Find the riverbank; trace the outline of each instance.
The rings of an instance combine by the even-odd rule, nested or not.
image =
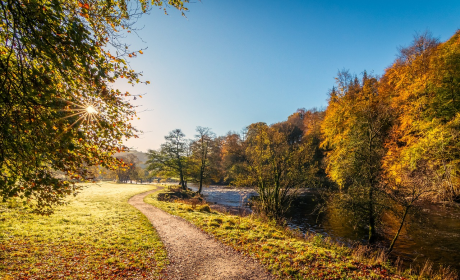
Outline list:
[[[410,275],[409,271],[400,271],[395,267],[391,266],[382,253],[376,252],[370,252],[363,247],[352,249],[336,243],[319,235],[304,235],[276,225],[274,222],[265,221],[252,215],[245,217],[226,214],[211,210],[208,205],[198,205],[194,206],[185,202],[173,202],[157,201],[157,193],[144,198],[146,202],[167,212],[185,219],[223,243],[232,247],[236,250],[259,261],[273,274],[282,279],[370,279],[403,279],[419,277]],[[446,275],[426,275],[430,278],[446,279]]]
[[[166,251],[155,230],[144,215],[128,204],[128,199],[135,194],[155,189],[155,186],[143,185],[102,183],[88,186],[74,198],[69,199],[69,204],[56,209],[55,214],[48,216],[40,216],[30,213],[21,205],[13,201],[0,204],[0,279],[145,279],[157,279],[168,262]]]
[[[398,260],[404,268],[423,269],[427,262],[432,263],[433,271],[447,266],[460,272],[460,245],[458,241],[460,237],[460,211],[455,203],[439,203],[435,204],[425,204],[413,215],[409,216],[401,234],[390,256],[394,261]],[[350,245],[355,243],[366,244],[367,229],[356,227],[344,213],[333,208],[318,211],[321,207],[321,196],[314,190],[308,189],[303,192],[302,196],[292,203],[292,207],[285,217],[290,228],[306,233],[317,233],[330,237],[336,241]],[[249,189],[231,188],[224,186],[210,186],[203,189],[203,195],[212,208],[225,213],[229,212],[232,214],[251,213],[246,200],[242,204],[242,198],[249,196],[257,195],[256,191]],[[388,247],[399,225],[399,220],[389,213],[384,218],[384,223],[380,229],[379,246]],[[191,189],[196,189],[195,185],[190,185]]]

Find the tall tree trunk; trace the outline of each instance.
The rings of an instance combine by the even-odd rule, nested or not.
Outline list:
[[[200,175],[199,188],[198,192],[200,195],[202,191],[203,177],[204,173],[204,169],[203,165],[200,169]]]
[[[375,220],[374,214],[373,195],[373,189],[374,188],[370,187],[369,194],[369,206],[368,204],[369,210],[369,236],[368,240],[369,244],[373,244],[375,241],[376,237]]]
[[[406,217],[411,206],[412,205],[407,205],[405,208],[405,210],[399,227],[392,241],[388,250],[388,255],[392,251],[396,241],[399,236],[400,233],[404,224],[405,220]]]
[[[183,190],[187,190],[186,189],[183,173],[181,169],[180,174],[180,184]]]

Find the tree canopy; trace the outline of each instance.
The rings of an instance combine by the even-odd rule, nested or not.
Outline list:
[[[75,181],[92,179],[87,166],[100,165],[110,168],[122,164],[112,156],[115,152],[125,150],[122,139],[136,136],[137,131],[130,123],[136,116],[135,107],[127,101],[128,92],[121,92],[112,85],[118,79],[125,79],[131,84],[143,82],[140,74],[130,68],[127,59],[142,54],[142,50],[132,50],[123,41],[125,35],[133,31],[133,21],[154,6],[171,6],[183,12],[188,9],[183,4],[188,1],[170,0],[134,1],[112,0],[108,1],[46,0],[6,0],[0,2],[0,155],[0,196],[4,200],[11,197],[20,197],[33,201],[34,208],[41,213],[50,213],[54,205],[61,204],[65,196],[78,191]]]
[[[401,186],[406,185],[404,178],[408,178],[409,173],[423,171],[417,176],[426,176],[438,190],[432,199],[453,200],[460,200],[460,179],[459,175],[460,159],[460,142],[458,137],[460,129],[460,32],[457,33],[445,43],[440,43],[427,34],[415,38],[411,46],[401,49],[399,57],[392,66],[387,69],[381,80],[381,93],[391,97],[391,106],[394,111],[395,119],[390,136],[386,142],[387,152],[383,162],[387,178],[392,178]]]
[[[146,163],[148,164],[148,170],[153,172],[153,174],[160,174],[178,177],[182,188],[186,190],[186,184],[190,160],[189,157],[189,141],[185,138],[185,134],[179,129],[175,129],[168,134],[165,138],[166,142],[162,144],[160,150],[149,150],[149,159]]]

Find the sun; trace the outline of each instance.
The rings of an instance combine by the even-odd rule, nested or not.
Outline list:
[[[96,114],[98,113],[96,109],[91,105],[88,106],[84,109],[88,112],[86,113],[92,114]]]
[[[81,103],[77,103],[67,100],[60,98],[68,104],[70,104],[63,109],[59,109],[59,111],[69,112],[70,114],[59,119],[65,119],[73,117],[77,118],[73,123],[65,127],[65,132],[71,128],[76,125],[78,126],[82,124],[86,124],[86,126],[90,126],[95,123],[97,126],[101,127],[98,117],[102,114],[104,114],[97,110],[100,109],[92,99],[93,102]],[[77,108],[70,108],[71,105],[75,106]]]

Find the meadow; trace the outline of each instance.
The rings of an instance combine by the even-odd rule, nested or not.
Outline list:
[[[17,200],[11,200],[0,205],[0,279],[131,279],[152,279],[159,278],[162,270],[168,262],[166,252],[155,230],[144,216],[128,203],[128,199],[133,195],[156,188],[146,185],[99,183],[89,185],[75,197],[68,199],[68,204],[57,208],[54,214],[45,217],[33,214]]]

